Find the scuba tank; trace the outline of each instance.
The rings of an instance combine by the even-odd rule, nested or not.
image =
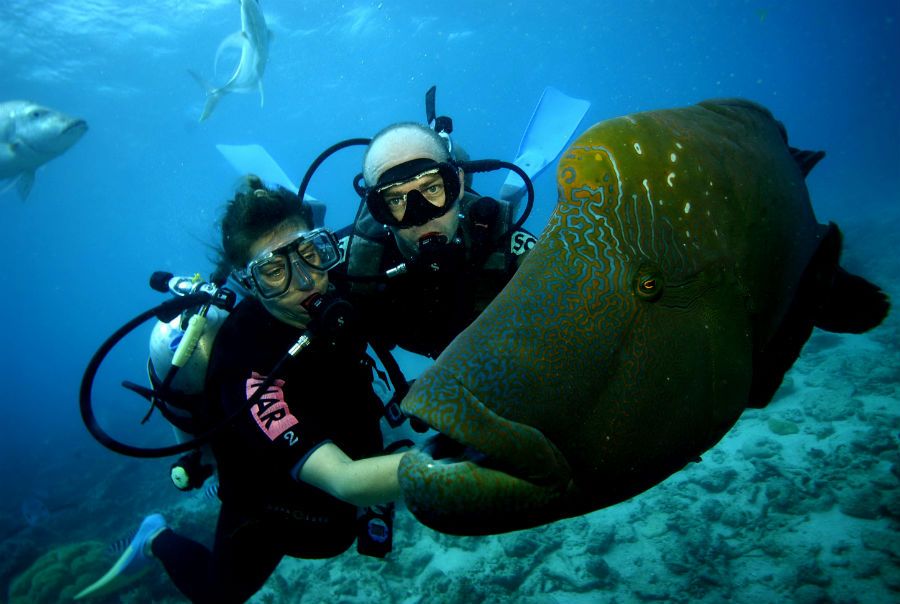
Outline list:
[[[170,420],[177,443],[181,444],[190,440],[201,432],[197,424],[198,413],[202,408],[207,367],[215,338],[229,313],[223,308],[210,307],[205,316],[205,325],[186,361],[168,385],[168,398],[170,414],[178,421]],[[158,320],[152,329],[149,341],[148,377],[155,390],[161,388],[163,381],[159,376],[165,376],[172,366],[179,347],[188,332],[193,309],[189,309],[168,322]],[[170,477],[175,487],[184,491],[200,488],[206,479],[215,474],[215,462],[210,446],[206,444],[182,457],[170,467]]]
[[[180,370],[169,386],[172,390],[185,395],[199,394],[203,391],[207,366],[213,343],[219,329],[229,313],[223,309],[212,307],[206,315],[206,326],[188,361]],[[151,332],[149,343],[149,359],[148,372],[152,381],[161,381],[158,376],[165,375],[171,365],[179,344],[185,335],[190,314],[187,310],[169,322],[157,321]]]
[[[138,315],[114,332],[97,350],[85,368],[79,392],[79,408],[84,426],[100,444],[117,453],[138,458],[157,458],[193,451],[209,443],[219,431],[232,423],[260,400],[277,378],[282,367],[295,357],[315,339],[339,337],[351,322],[347,320],[352,309],[348,303],[335,296],[324,295],[311,297],[303,303],[313,319],[308,327],[275,365],[245,404],[234,410],[230,416],[212,427],[205,417],[202,394],[187,391],[198,386],[202,390],[210,350],[219,328],[236,301],[236,293],[214,283],[207,283],[198,278],[174,277],[169,273],[157,272],[150,278],[151,286],[158,291],[169,291],[177,296]],[[146,423],[154,409],[183,433],[178,444],[160,447],[140,447],[127,444],[112,437],[100,426],[94,413],[92,398],[93,384],[100,366],[110,351],[130,332],[154,317],[169,327],[156,325],[157,332],[148,366],[152,388],[126,381],[121,384],[151,402],[142,423]],[[183,481],[188,488],[198,480],[187,477]],[[165,375],[160,381],[159,371],[168,363]],[[176,380],[184,367],[186,377]],[[206,332],[211,319],[212,327]],[[212,312],[214,308],[224,312]],[[199,347],[200,353],[193,357]]]
[[[151,400],[151,411],[157,407],[172,426],[176,443],[183,444],[192,440],[203,432],[203,397],[207,368],[214,341],[236,298],[231,292],[223,289],[227,303],[220,306],[206,303],[186,308],[168,322],[165,317],[158,317],[151,331],[147,369],[151,390],[129,381],[124,381],[121,385]],[[183,491],[198,489],[216,472],[214,457],[207,443],[180,457],[170,468],[170,478],[175,487]],[[183,296],[208,286],[197,273],[192,277],[179,277],[159,272],[151,276],[151,287],[159,291],[167,291],[177,296]]]
[[[100,444],[120,454],[144,458],[162,457],[194,450],[208,442],[219,427],[209,430],[201,415],[206,368],[216,334],[236,302],[237,295],[214,281],[207,283],[198,274],[192,277],[177,277],[165,272],[155,272],[150,279],[150,286],[157,291],[172,293],[174,297],[140,314],[113,333],[95,353],[84,372],[79,395],[80,412],[86,427]],[[151,331],[147,370],[151,388],[124,380],[121,385],[150,401],[150,406],[141,423],[145,423],[156,409],[175,427],[176,445],[157,448],[144,448],[128,445],[113,438],[100,427],[93,412],[91,397],[94,379],[101,364],[109,352],[129,333],[153,317],[157,319]],[[188,481],[194,489],[204,481],[196,478]],[[211,467],[204,469],[207,477],[212,474]]]

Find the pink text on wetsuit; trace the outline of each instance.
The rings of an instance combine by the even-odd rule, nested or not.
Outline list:
[[[286,431],[297,424],[298,420],[291,414],[288,406],[284,399],[284,380],[276,379],[268,388],[266,392],[260,397],[259,402],[251,407],[251,412],[257,424],[272,442]],[[267,377],[252,371],[251,378],[246,381],[246,395],[248,399],[253,395]]]

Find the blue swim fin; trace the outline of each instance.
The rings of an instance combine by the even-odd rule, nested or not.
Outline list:
[[[514,163],[520,167],[533,179],[544,169],[562,152],[591,105],[589,101],[571,97],[549,85],[544,90],[521,140]],[[523,180],[511,170],[501,189],[499,197],[515,204],[523,196],[525,188]]]
[[[261,145],[256,144],[244,145],[233,145],[217,144],[216,147],[219,151],[240,175],[251,173],[256,175],[266,183],[279,185],[296,192],[298,188],[276,162]]]
[[[151,514],[144,519],[128,546],[116,562],[104,576],[82,590],[73,597],[75,601],[86,597],[97,598],[121,589],[133,583],[145,575],[151,569],[152,561],[144,551],[147,540],[154,537],[166,528],[166,520],[159,514]]]
[[[297,192],[298,188],[266,150],[259,144],[239,145],[233,145],[217,144],[216,147],[219,151],[237,172],[241,176],[248,174],[255,174],[264,182],[270,185],[279,185],[293,192]],[[325,210],[325,204],[307,194],[304,199],[312,206],[315,226],[320,226],[324,224]]]

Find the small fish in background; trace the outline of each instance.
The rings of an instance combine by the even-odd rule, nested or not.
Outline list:
[[[15,185],[20,199],[25,200],[32,189],[36,168],[62,154],[78,141],[88,128],[87,124],[84,120],[72,117],[52,109],[24,100],[15,100],[0,103],[0,181],[7,180],[6,184],[0,183],[0,195]]]
[[[104,556],[112,558],[118,558],[126,549],[134,538],[138,531],[138,527],[135,527],[127,534],[116,540],[106,547],[102,552]]]
[[[229,81],[221,87],[217,88],[193,71],[188,70],[206,92],[207,100],[200,118],[201,122],[209,117],[222,97],[228,92],[251,92],[258,87],[263,107],[264,99],[261,79],[268,59],[269,45],[273,35],[268,28],[258,0],[241,0],[241,16],[242,30],[228,37],[221,43],[216,53],[215,64],[217,65],[221,54],[226,48],[236,47],[241,49],[241,55],[237,66]]]
[[[24,500],[21,507],[21,511],[27,525],[32,527],[36,527],[42,524],[49,517],[50,513],[49,509],[43,501],[37,498],[29,497]]]
[[[204,490],[204,498],[211,500],[217,499],[218,495],[219,486],[219,482],[215,481],[210,484]]]

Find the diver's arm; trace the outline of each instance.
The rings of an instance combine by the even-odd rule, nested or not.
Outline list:
[[[305,461],[297,474],[297,478],[322,490],[339,499],[360,507],[383,504],[400,499],[402,495],[398,480],[398,466],[403,453],[398,453],[362,459],[354,461],[333,443],[325,443],[318,447]]]

